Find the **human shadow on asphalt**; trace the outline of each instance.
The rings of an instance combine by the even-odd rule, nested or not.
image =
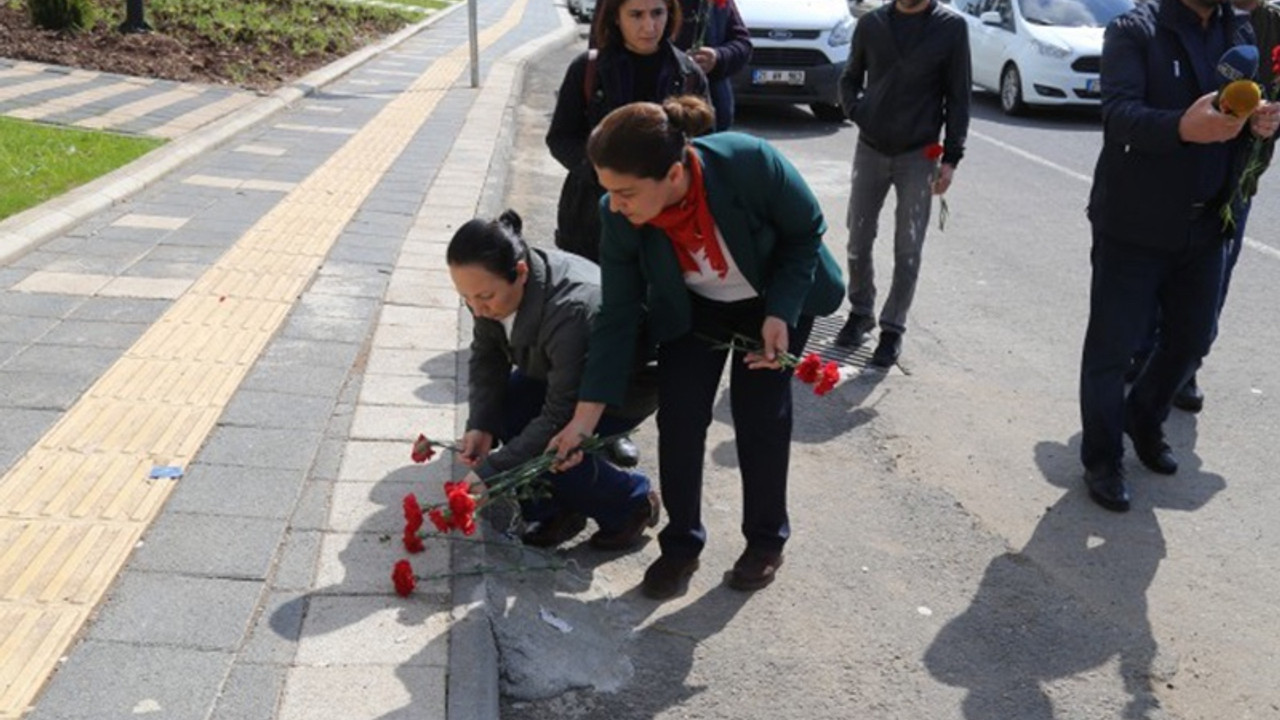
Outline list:
[[[1197,511],[1226,486],[1221,476],[1200,471],[1200,460],[1192,453],[1180,452],[1182,467],[1174,480],[1131,468],[1132,511],[1120,515],[1097,507],[1088,497],[1080,477],[1078,434],[1067,444],[1045,441],[1035,447],[1035,459],[1044,477],[1067,492],[1047,510],[1024,548],[995,557],[987,567],[970,607],[943,627],[925,654],[924,663],[933,677],[944,683],[969,690],[963,701],[964,717],[970,720],[1005,718],[1053,720],[1056,710],[1045,685],[1097,669],[1116,657],[1127,701],[1121,718],[1153,720],[1160,704],[1153,685],[1171,678],[1173,669],[1160,655],[1150,625],[1146,593],[1167,551],[1156,510]],[[1059,708],[1060,717],[1077,716],[1086,708]]]
[[[459,363],[464,355],[469,355],[469,350],[458,349],[450,351],[430,351],[431,357],[419,365],[419,370],[428,381],[416,389],[414,393],[416,398],[430,404],[443,405],[454,405],[457,401],[457,377],[459,370]]]
[[[888,375],[883,372],[865,370],[843,382],[827,395],[817,397],[811,388],[798,382],[793,383],[793,442],[810,445],[822,444],[840,437],[875,419],[879,413],[874,404],[866,405],[867,398]],[[721,442],[711,450],[711,458],[722,467],[731,468],[738,467],[736,443],[732,438]],[[713,421],[733,427],[731,404],[728,389],[720,393],[713,411]]]

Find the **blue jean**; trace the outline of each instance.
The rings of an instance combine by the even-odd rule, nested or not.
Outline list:
[[[1095,229],[1091,257],[1093,269],[1090,296],[1090,314],[1083,349],[1080,383],[1081,418],[1083,427],[1081,459],[1086,469],[1097,472],[1119,467],[1122,458],[1125,414],[1128,410],[1138,431],[1157,432],[1168,416],[1174,395],[1192,374],[1212,343],[1221,293],[1226,244],[1218,240],[1204,241],[1174,252],[1151,249],[1105,239]],[[1159,340],[1126,398],[1124,376],[1133,355],[1158,317]]]
[[[694,297],[694,331],[659,346],[659,380],[658,441],[662,495],[669,522],[658,535],[662,554],[696,558],[706,543],[706,529],[700,518],[706,437],[729,349],[717,349],[707,338],[724,341],[734,332],[758,338],[764,315],[762,302],[720,303]],[[749,547],[765,552],[780,552],[790,533],[786,498],[792,428],[791,370],[747,369],[741,352],[734,352],[730,364],[730,403],[743,492],[742,532]],[[790,353],[801,354],[811,330],[814,318],[805,315],[789,333]]]
[[[611,532],[622,529],[637,507],[647,507],[650,481],[643,473],[621,469],[595,454],[587,454],[581,463],[563,472],[549,474],[551,497],[521,503],[522,514],[527,522],[547,520],[562,512],[576,512],[593,519],[602,531]],[[527,424],[540,414],[545,400],[546,385],[515,370],[509,377],[506,395],[504,427],[497,440],[505,441],[519,434]],[[602,437],[630,431],[639,425],[643,418],[628,419],[606,414],[597,426],[597,433]]]

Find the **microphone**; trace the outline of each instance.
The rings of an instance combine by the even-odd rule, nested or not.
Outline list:
[[[1230,48],[1223,54],[1214,69],[1221,86],[1214,104],[1220,111],[1241,118],[1248,118],[1261,102],[1261,87],[1252,79],[1256,76],[1259,63],[1259,53],[1257,47],[1252,45],[1238,45]]]

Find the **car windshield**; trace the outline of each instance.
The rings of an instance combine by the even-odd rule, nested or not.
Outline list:
[[[1031,24],[1049,26],[1072,27],[1105,27],[1110,20],[1133,7],[1133,0],[1019,0],[1024,19]]]

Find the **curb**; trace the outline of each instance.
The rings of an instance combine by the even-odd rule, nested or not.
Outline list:
[[[475,576],[455,576],[451,583],[452,623],[449,632],[446,691],[446,720],[500,720],[500,655],[489,614],[489,587],[485,575]],[[477,209],[478,217],[494,217],[501,211],[506,195],[514,135],[516,131],[515,116],[523,93],[527,64],[577,38],[578,28],[563,6],[556,6],[561,22],[560,30],[526,44],[495,63],[495,67],[503,65],[513,66],[512,82]],[[484,563],[484,549],[455,543],[450,568],[454,570]],[[459,438],[465,429],[467,369],[463,353],[458,358],[458,403],[465,410],[456,414],[456,428]],[[470,319],[464,307],[459,307],[459,348],[469,347]]]
[[[378,42],[337,60],[173,142],[169,143],[114,171],[0,222],[0,266],[16,260],[42,243],[62,233],[86,218],[136,194],[193,159],[219,146],[238,133],[296,102],[466,6],[468,0],[458,0],[453,5]]]

